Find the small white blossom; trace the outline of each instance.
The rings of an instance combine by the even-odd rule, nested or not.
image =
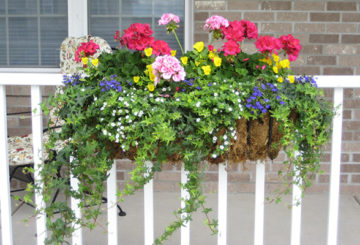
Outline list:
[[[138,114],[137,110],[135,113],[134,111],[134,115],[137,116]]]
[[[148,96],[152,98],[153,96],[153,94],[151,94]]]
[[[135,145],[138,146],[138,142],[136,141],[135,140]]]
[[[227,135],[224,135],[223,138],[225,140],[228,138]]]
[[[213,138],[213,139],[214,144],[217,140],[217,137],[215,135]]]
[[[129,115],[127,115],[126,114],[125,119],[128,119],[129,117]]]
[[[176,98],[176,101],[179,102],[181,100],[178,98]]]
[[[196,107],[198,107],[199,109],[201,102],[200,101],[196,103]]]
[[[124,128],[124,126],[121,126],[120,129],[123,130]]]
[[[216,154],[212,154],[212,158],[215,158],[213,159],[217,158],[217,155]]]
[[[230,127],[230,131],[233,131],[235,129],[232,127]]]
[[[226,146],[230,143],[228,141],[224,141],[224,145]]]
[[[239,92],[237,91],[236,90],[235,95],[239,95]]]
[[[214,93],[214,97],[217,97],[218,95],[218,93]]]
[[[196,122],[200,122],[200,118],[198,118],[197,117]]]
[[[119,97],[118,99],[119,101],[123,101],[125,99],[123,97]]]
[[[235,134],[234,139],[235,140],[237,140],[237,136]]]
[[[231,107],[228,108],[228,109],[230,113],[233,109]]]
[[[164,100],[162,97],[160,100],[163,104]]]
[[[162,91],[165,92],[168,90],[166,88],[162,88]]]
[[[113,123],[112,121],[111,126],[114,127],[115,125],[114,121]]]
[[[155,101],[158,102],[160,101],[160,98],[156,98]]]
[[[80,90],[83,92],[86,90],[83,88]]]
[[[104,136],[105,135],[107,135],[107,130],[105,128],[103,131]]]
[[[214,82],[213,85],[216,85],[216,82]]]
[[[94,101],[97,101],[98,98],[96,97],[94,97]]]
[[[131,118],[128,122],[128,123],[132,123],[132,122]]]

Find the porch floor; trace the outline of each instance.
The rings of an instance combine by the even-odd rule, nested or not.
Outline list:
[[[228,199],[228,245],[249,245],[253,243],[254,210],[254,194],[229,194]],[[326,245],[328,201],[328,194],[306,194],[303,201],[302,218],[302,245]],[[128,216],[119,217],[119,244],[130,245],[143,244],[144,227],[143,222],[143,193],[140,192],[133,196],[127,198],[121,205]],[[290,238],[291,210],[286,207],[285,202],[289,203],[290,197],[285,197],[283,203],[277,204],[272,203],[265,206],[265,245],[290,245]],[[360,238],[360,206],[351,195],[340,195],[339,231],[338,244],[343,245],[359,244]],[[179,193],[154,192],[155,218],[155,236],[160,235],[161,231],[174,219],[173,211],[180,206]],[[13,217],[14,245],[36,244],[35,229],[35,222],[33,218],[27,223],[22,222],[33,214],[33,208],[23,205]],[[217,241],[216,236],[211,236],[209,229],[203,224],[204,216],[199,211],[193,218],[191,225],[191,244],[199,245],[200,244],[215,245]],[[100,225],[93,231],[83,230],[84,245],[107,245],[106,222],[106,214],[99,219]],[[214,209],[211,217],[216,217],[217,199],[217,194],[208,194],[208,206]],[[179,245],[180,232],[177,232],[170,240],[164,243],[170,245]],[[15,207],[15,201],[13,201],[13,210]],[[107,205],[103,205],[104,210]]]

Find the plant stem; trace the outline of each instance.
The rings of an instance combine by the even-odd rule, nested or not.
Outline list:
[[[179,46],[182,53],[183,55],[184,53],[184,51],[181,44],[175,31],[174,29],[173,31],[172,31],[177,41]]]

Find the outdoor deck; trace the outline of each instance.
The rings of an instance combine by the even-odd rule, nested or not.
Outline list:
[[[253,244],[254,214],[254,194],[228,194],[228,245],[248,245]],[[326,244],[327,232],[328,194],[305,194],[302,210],[302,245],[319,245]],[[142,192],[128,198],[121,205],[128,214],[124,217],[119,217],[119,244],[132,245],[143,244],[144,224],[143,220],[144,204]],[[265,204],[265,234],[264,245],[290,245],[291,211],[283,204]],[[340,199],[338,245],[354,245],[359,244],[360,238],[359,226],[360,216],[360,206],[351,195],[341,195]],[[159,235],[163,228],[173,220],[173,210],[180,206],[179,193],[154,192],[154,205],[155,235]],[[23,205],[13,217],[14,245],[29,245],[36,244],[35,230],[35,223],[32,219],[27,225],[22,220],[32,215],[34,209]],[[191,224],[191,244],[205,244],[209,245],[216,244],[217,236],[209,236],[209,230],[202,224],[204,216],[198,213]],[[83,235],[85,245],[98,245],[107,244],[107,235],[105,229],[98,226],[95,230],[90,232],[85,229]],[[214,209],[213,217],[216,217],[217,203],[217,194],[208,194],[208,205]],[[179,245],[180,231],[164,244],[171,245]],[[99,221],[102,226],[106,228],[106,214]],[[290,201],[290,196],[283,201]]]

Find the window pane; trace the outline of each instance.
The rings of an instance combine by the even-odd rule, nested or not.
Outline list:
[[[8,0],[8,13],[11,14],[28,14],[26,15],[33,14],[33,15],[37,14],[37,1],[35,0]]]
[[[150,0],[123,0],[122,3],[122,15],[125,16],[152,16],[152,1]]]
[[[184,11],[185,8],[184,3],[186,1],[172,0],[156,0],[154,3],[155,6],[154,7],[155,15],[160,17],[163,13],[169,13],[169,12],[179,16],[181,20],[182,24],[183,23]]]
[[[5,0],[0,0],[0,15],[4,15],[5,13]]]
[[[59,58],[61,42],[67,37],[67,24],[65,25],[63,24],[68,22],[67,21],[66,17],[50,18],[46,17],[42,17],[40,21],[41,25],[41,65],[46,66],[59,66]]]
[[[5,65],[6,63],[6,56],[7,58],[6,49],[6,36],[4,35],[0,35],[0,65]],[[5,28],[5,18],[0,18],[0,33],[5,33],[6,29]]]
[[[67,0],[41,0],[40,3],[40,13],[43,14],[58,14],[67,15]]]
[[[10,17],[9,20],[9,38],[10,60],[10,64],[15,65],[38,65],[38,40],[37,23],[37,19],[32,17]]]
[[[93,15],[118,15],[119,13],[119,0],[107,0],[103,1],[95,0],[91,0],[90,3],[90,14]]]
[[[93,36],[98,36],[104,38],[108,42],[111,47],[114,47],[118,45],[118,43],[116,44],[113,37],[115,33],[115,32],[119,27],[119,18],[104,18],[98,17],[100,18],[91,18],[91,20],[90,24],[92,28],[90,30],[90,34]]]

